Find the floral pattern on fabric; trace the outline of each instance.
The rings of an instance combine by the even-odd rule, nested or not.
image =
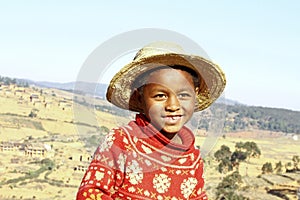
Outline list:
[[[185,198],[188,198],[193,191],[197,184],[197,179],[190,177],[187,179],[183,180],[183,181],[180,188],[181,190],[181,192]]]
[[[192,132],[184,128],[179,133],[184,145],[173,144],[165,138],[141,116],[137,116],[136,121],[130,122],[128,126],[115,129],[108,134],[103,142],[95,152],[93,159],[84,176],[77,194],[77,200],[98,200],[102,199],[106,200],[119,199],[162,200],[182,200],[186,199],[195,200],[203,200],[207,199],[204,189],[203,168],[203,163],[198,149],[194,147],[194,137]]]
[[[129,178],[129,182],[134,185],[138,184],[142,182],[143,176],[142,168],[141,168],[136,160],[132,160],[131,164],[125,169],[127,169],[126,172],[126,178]]]
[[[155,176],[153,180],[153,186],[156,190],[159,193],[163,193],[167,192],[170,187],[171,183],[171,177],[170,179],[167,175],[163,174],[155,174]]]
[[[112,146],[115,139],[114,132],[109,132],[109,133],[106,137],[104,142],[102,144],[99,149],[99,152],[109,151]]]

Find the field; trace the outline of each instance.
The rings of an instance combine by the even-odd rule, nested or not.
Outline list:
[[[0,199],[51,199],[55,200],[74,199],[83,174],[97,145],[93,138],[100,139],[103,131],[103,127],[109,128],[125,124],[133,117],[119,117],[107,112],[96,110],[88,104],[109,105],[99,98],[95,101],[89,97],[77,95],[78,104],[73,102],[73,93],[53,89],[33,88],[20,89],[14,86],[10,88],[0,90],[0,140],[1,144],[0,153],[1,158],[0,165]],[[263,175],[261,170],[263,163],[270,162],[274,165],[280,161],[284,164],[291,162],[294,155],[300,156],[300,140],[291,137],[280,133],[272,133],[254,130],[248,132],[229,134],[214,141],[212,150],[203,156],[205,161],[206,188],[210,199],[215,199],[215,188],[225,175],[219,173],[216,169],[218,163],[213,158],[214,152],[219,149],[221,145],[225,145],[234,150],[236,143],[250,141],[256,142],[262,153],[259,158],[252,158],[248,161],[240,164],[239,171],[243,178],[242,189],[237,192],[252,199],[283,199],[267,193],[267,189],[273,189],[280,186],[284,187],[291,186],[299,187],[300,173],[284,173],[280,175],[273,174]],[[208,137],[196,137],[196,146],[203,146]],[[287,194],[289,199],[297,199],[295,193]]]
[[[262,175],[262,167],[264,163],[268,162],[272,163],[274,169],[276,163],[280,161],[284,164],[291,162],[294,155],[299,155],[300,149],[300,141],[288,137],[264,138],[257,139],[255,138],[231,137],[225,137],[227,138],[220,137],[211,153],[212,154],[219,149],[221,145],[227,145],[232,151],[237,142],[243,142],[252,141],[256,143],[260,149],[262,153],[259,158],[252,158],[247,162],[242,162],[239,167],[239,172],[243,178],[242,188],[245,188],[239,192],[250,199],[259,199],[263,200],[268,199],[283,199],[266,193],[266,188],[272,189],[278,188],[278,185],[283,185],[282,189],[291,186],[300,187],[300,173],[290,173],[274,174]],[[216,190],[214,189],[224,176],[221,175],[216,169],[218,163],[212,158],[212,155],[207,155],[205,159],[211,162],[206,162],[205,174],[206,178],[206,187],[211,198],[214,199]],[[287,195],[289,199],[297,199],[296,194],[292,195]],[[200,138],[198,141],[202,143],[205,138]]]

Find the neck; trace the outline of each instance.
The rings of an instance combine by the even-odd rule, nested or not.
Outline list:
[[[163,135],[169,139],[172,143],[181,144],[182,144],[182,140],[177,133],[173,134],[175,133],[164,133],[162,132]]]

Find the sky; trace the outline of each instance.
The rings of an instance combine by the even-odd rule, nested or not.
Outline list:
[[[226,98],[249,105],[290,109],[300,111],[300,68],[299,64],[300,52],[300,1],[294,0],[249,0],[214,0],[208,1],[196,0],[184,1],[176,0],[168,1],[157,0],[145,1],[137,0],[119,1],[113,0],[109,1],[95,0],[86,1],[66,0],[62,1],[54,0],[28,0],[24,1],[20,0],[0,1],[0,75],[9,77],[30,79],[35,81],[68,82],[75,81],[82,66],[88,57],[97,47],[116,35],[136,29],[153,28],[171,30],[182,34],[191,39],[201,46],[209,56],[211,60],[217,63],[224,70],[227,80],[227,84],[224,94]]]

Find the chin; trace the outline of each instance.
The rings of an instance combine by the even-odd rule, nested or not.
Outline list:
[[[177,134],[181,129],[182,128],[178,129],[162,129],[163,134],[164,133],[173,134]]]

